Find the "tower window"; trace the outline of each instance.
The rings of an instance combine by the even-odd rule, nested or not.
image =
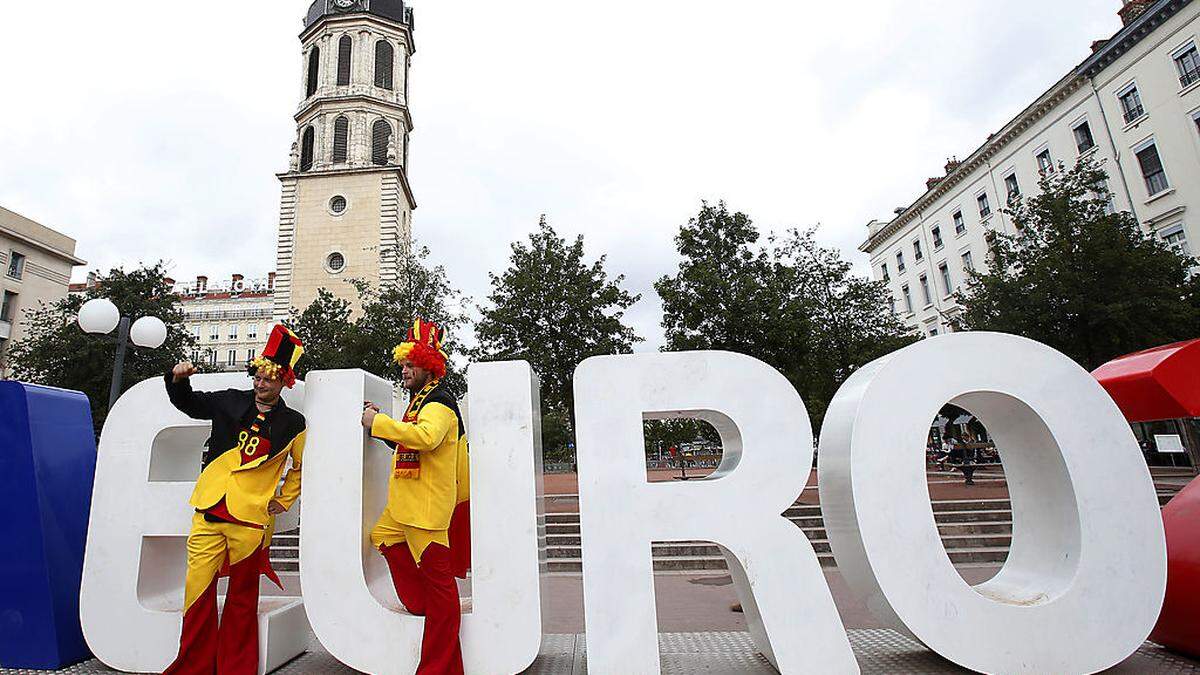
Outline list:
[[[341,195],[337,195],[332,198],[329,205],[330,212],[336,215],[340,215],[346,211],[348,205],[345,197]]]
[[[389,164],[388,152],[391,140],[392,130],[391,126],[385,119],[380,119],[374,123],[372,131],[372,163],[379,166],[385,166]]]
[[[346,261],[342,253],[338,252],[334,252],[327,255],[325,265],[328,272],[335,274],[342,272],[346,266]]]
[[[310,53],[308,65],[308,70],[306,90],[306,98],[314,95],[317,89],[319,81],[320,59],[320,51],[319,47],[314,46]]]
[[[300,170],[304,172],[311,170],[313,166],[314,149],[315,139],[315,131],[313,127],[309,125],[303,133],[301,147]]]
[[[394,68],[394,50],[392,46],[389,42],[382,40],[376,43],[375,60],[375,86],[390,90],[394,89],[394,80],[393,76]]]
[[[332,160],[334,164],[347,162],[349,130],[349,119],[344,116],[339,116],[335,122]]]
[[[353,41],[351,37],[347,35],[342,37],[339,41],[339,52],[338,61],[337,86],[345,86],[350,84]]]

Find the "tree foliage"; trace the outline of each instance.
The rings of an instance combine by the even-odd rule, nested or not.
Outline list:
[[[582,234],[570,243],[543,220],[527,242],[513,242],[508,267],[501,275],[490,274],[492,290],[476,328],[478,347],[475,355],[481,360],[527,360],[540,375],[544,421],[565,422],[568,432],[558,437],[570,438],[574,404],[572,385],[573,371],[583,360],[596,355],[628,353],[641,338],[623,322],[625,311],[640,298],[621,288],[625,276],[609,277],[603,256],[587,264]],[[548,458],[563,450],[553,447],[546,432],[542,441]]]
[[[49,305],[25,311],[26,330],[24,338],[9,347],[7,359],[15,378],[23,381],[67,389],[82,391],[90,400],[95,428],[99,433],[107,413],[108,397],[115,360],[115,340],[109,337],[83,333],[76,320],[79,309],[86,301],[97,298],[109,298],[124,315],[134,320],[147,316],[156,316],[166,324],[168,331],[167,341],[158,349],[139,348],[130,343],[125,358],[122,392],[145,379],[160,377],[195,348],[196,340],[185,328],[178,298],[166,283],[162,262],[150,266],[142,266],[130,271],[120,268],[113,268],[82,294],[69,296]]]
[[[305,356],[297,366],[301,376],[313,370],[359,368],[393,381],[400,380],[400,369],[392,359],[393,348],[404,341],[416,316],[437,323],[447,330],[444,347],[451,359],[448,364],[447,383],[460,395],[465,392],[462,375],[453,362],[454,355],[461,352],[461,340],[456,339],[469,324],[465,311],[466,298],[450,285],[445,268],[428,264],[429,251],[425,246],[403,251],[398,255],[398,282],[375,288],[359,281],[353,282],[359,295],[359,308],[356,312],[349,301],[337,298],[328,289],[319,289],[317,298],[303,311],[292,309],[292,329],[305,343]]]
[[[1089,370],[1125,353],[1200,336],[1200,279],[1190,273],[1196,262],[1143,231],[1131,213],[1112,211],[1106,173],[1093,162],[1083,161],[1068,171],[1062,168],[1041,178],[1039,195],[1015,203],[1006,210],[1016,226],[1016,234],[994,233],[987,269],[971,275],[956,297],[964,310],[955,320],[956,330],[997,330],[1029,337],[1060,350]]]
[[[704,202],[698,215],[681,228],[675,240],[682,259],[675,275],[663,277],[655,285],[664,306],[663,324],[668,350],[718,349],[744,353],[766,362],[781,371],[800,392],[817,429],[836,390],[855,369],[916,339],[888,308],[888,293],[884,285],[852,274],[852,267],[836,250],[822,247],[815,241],[815,230],[792,229],[760,245],[760,233],[745,213],[731,213],[723,202],[713,205]]]

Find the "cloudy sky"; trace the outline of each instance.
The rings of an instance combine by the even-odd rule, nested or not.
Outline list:
[[[418,23],[410,94],[415,123],[409,175],[418,201],[413,230],[462,290],[479,299],[488,293],[488,272],[504,269],[510,242],[527,236],[544,212],[562,235],[584,234],[590,255],[608,255],[610,272],[626,274],[628,288],[644,296],[629,316],[651,350],[661,345],[660,306],[651,283],[676,268],[673,234],[708,199],[749,213],[763,230],[821,224],[821,240],[842,250],[866,272],[866,257],[857,252],[867,222],[913,200],[950,155],[964,156],[1087,55],[1090,42],[1117,31],[1119,0],[861,0],[852,3],[803,0],[580,2],[569,0],[412,0]],[[90,269],[166,260],[174,277],[262,276],[273,268],[279,193],[276,172],[285,171],[302,87],[299,30],[309,0],[119,2],[65,0],[0,4],[0,93],[0,204],[73,236]]]

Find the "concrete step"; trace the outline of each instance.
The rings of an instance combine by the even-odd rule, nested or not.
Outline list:
[[[653,569],[657,572],[682,571],[721,571],[727,568],[723,557],[703,556],[656,556],[653,560]],[[1009,550],[1005,547],[950,548],[948,554],[953,564],[1002,563],[1007,557]],[[582,564],[580,558],[554,558],[547,561],[547,571],[553,573],[576,574],[582,572]],[[835,562],[831,553],[818,553],[818,560],[823,567],[835,567]]]
[[[945,524],[939,525],[937,529],[945,542],[948,538],[976,537],[985,536],[999,536],[1006,540],[1004,546],[1011,537],[1012,527],[1011,521],[989,522],[967,522]],[[550,534],[545,537],[545,544],[547,548],[565,547],[580,547],[582,539],[577,527],[574,532],[562,534]],[[817,542],[827,541],[827,531],[822,528],[806,528],[801,530],[810,541]]]

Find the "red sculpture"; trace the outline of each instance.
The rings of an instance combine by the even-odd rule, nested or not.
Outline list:
[[[1167,590],[1162,611],[1150,639],[1170,649],[1200,658],[1200,478],[1194,480],[1171,500],[1163,510],[1168,556]]]

